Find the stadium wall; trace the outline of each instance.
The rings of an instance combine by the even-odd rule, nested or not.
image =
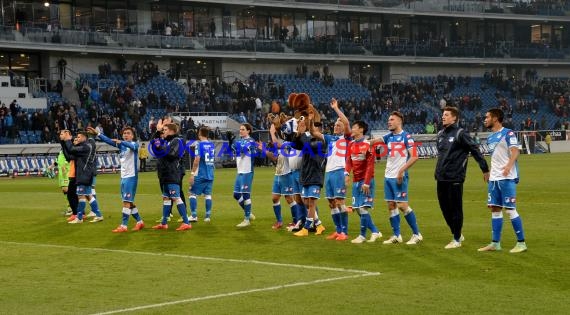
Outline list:
[[[86,55],[54,53],[49,56],[49,64],[50,68],[58,67],[57,66],[58,61],[62,58],[66,60],[68,68],[79,74],[82,73],[98,73],[98,67],[107,61],[111,65],[113,70],[117,69],[117,56],[112,57],[108,55],[104,56],[99,56],[91,54]],[[126,57],[128,71],[135,61],[140,63],[148,59],[158,66],[160,70],[170,69],[170,58],[149,58],[149,56],[141,56],[140,58]]]
[[[461,76],[482,77],[486,70],[490,72],[494,69],[504,69],[506,74],[510,74],[513,72],[522,77],[527,69],[532,69],[536,70],[539,77],[569,77],[570,67],[561,66],[551,67],[544,66],[540,67],[532,66],[521,66],[511,65],[507,66],[501,65],[476,65],[430,64],[401,64],[390,64],[389,67],[384,67],[383,77],[385,82],[390,78],[398,78],[402,75],[406,77],[417,76],[429,76],[446,75]]]
[[[230,61],[222,63],[222,73],[234,71],[239,73],[245,76],[249,76],[253,72],[260,74],[296,74],[296,67],[302,65],[304,61],[300,60],[297,62],[282,62],[278,61],[270,62],[236,62]],[[336,79],[344,79],[349,77],[349,68],[347,63],[328,63],[329,68]],[[322,76],[322,68],[327,62],[316,63],[312,62],[307,64],[308,72],[309,76],[314,69],[317,65]]]

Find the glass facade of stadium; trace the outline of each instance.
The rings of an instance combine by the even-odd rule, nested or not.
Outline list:
[[[562,68],[570,66],[570,5],[568,1],[489,0],[484,1],[432,0],[415,1],[381,0],[232,1],[226,0],[202,1],[125,1],[103,0],[14,1],[2,0],[0,4],[0,71],[5,74],[9,72],[26,73],[26,77],[53,77],[57,55],[69,51],[105,58],[110,54],[139,55],[154,59],[158,56],[172,65],[182,62],[193,67],[186,72],[208,76],[220,76],[226,69],[221,64],[238,60],[288,63],[293,60],[304,60],[314,63],[336,62],[349,65],[345,77],[354,75],[354,70],[372,72],[384,81],[391,79],[398,70],[386,71],[392,65],[432,65],[482,66],[491,64],[522,68],[529,64],[534,67],[551,66]]]
[[[198,1],[119,1],[103,0],[5,1],[1,3],[3,39],[10,39],[6,33],[15,28],[30,40],[49,43],[64,43],[82,45],[108,45],[113,41],[125,47],[171,48],[269,52],[356,55],[448,57],[566,59],[570,45],[570,4],[566,1],[548,1],[546,6],[534,1],[456,1],[452,0],[404,1],[319,0],[308,1],[242,1]]]

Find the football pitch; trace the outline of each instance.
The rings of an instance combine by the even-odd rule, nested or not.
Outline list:
[[[95,224],[70,225],[65,223],[65,202],[55,180],[36,177],[2,178],[0,184],[0,314],[302,314],[455,314],[459,313],[490,314],[567,314],[570,294],[570,217],[568,213],[570,184],[570,154],[544,154],[519,157],[521,181],[518,187],[518,210],[523,220],[529,251],[521,254],[509,254],[516,241],[507,215],[503,229],[502,252],[478,253],[477,249],[491,241],[490,212],[486,207],[487,194],[480,170],[471,158],[464,188],[464,234],[466,239],[462,248],[451,250],[442,249],[452,238],[438,207],[433,176],[435,160],[420,160],[410,171],[410,204],[416,213],[424,241],[418,245],[384,245],[380,242],[359,244],[326,240],[324,236],[295,237],[284,229],[272,230],[274,219],[271,198],[273,168],[256,168],[252,192],[253,212],[257,218],[250,227],[239,229],[234,226],[243,219],[243,213],[232,197],[235,169],[218,169],[215,174],[213,215],[210,223],[202,222],[204,211],[203,198],[198,199],[199,220],[190,231],[176,232],[177,222],[171,222],[169,231],[155,231],[150,228],[161,215],[162,202],[155,172],[141,173],[136,201],[147,227],[143,231],[118,234],[110,233],[120,222],[119,174],[97,176],[97,197],[106,220]],[[384,161],[376,164],[376,202],[372,217],[386,239],[391,233],[382,187]],[[326,200],[319,200],[320,216],[327,228],[325,235],[334,230]],[[359,235],[359,220],[355,213],[349,217],[349,240]],[[288,223],[291,217],[286,202],[282,199],[284,222]],[[402,218],[402,235],[406,241],[412,233]],[[135,225],[131,217],[129,229]]]

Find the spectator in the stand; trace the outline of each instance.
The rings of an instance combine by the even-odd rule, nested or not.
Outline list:
[[[147,96],[147,101],[150,106],[154,106],[158,105],[158,98],[156,94],[155,95],[154,90],[151,89],[148,95]]]
[[[299,30],[296,25],[294,25],[293,30],[293,40],[296,40],[299,35]]]
[[[181,134],[185,134],[188,128],[188,121],[187,116],[184,116],[180,123]]]
[[[279,96],[280,99],[284,99],[285,97],[285,88],[284,84],[280,84],[278,88],[278,92]]]
[[[247,119],[243,111],[241,113],[240,111],[238,122],[242,124],[245,123],[247,123]]]
[[[164,35],[167,36],[171,36],[172,34],[172,28],[170,24],[167,24],[165,27],[164,31]]]
[[[14,99],[11,103],[9,107],[10,107],[10,110],[12,117],[16,117],[21,108],[18,103],[17,100]]]
[[[262,110],[262,106],[263,106],[261,99],[258,97],[256,97],[255,100],[256,107],[255,107],[258,112]]]
[[[167,92],[164,92],[160,97],[160,107],[164,109],[167,109],[170,105],[167,94]]]
[[[62,58],[58,61],[57,66],[58,64],[59,79],[61,80],[65,80],[66,76],[66,69],[67,63],[65,59]]]
[[[8,139],[9,137],[9,143],[15,143],[16,135],[17,132],[13,117],[10,111],[5,115],[4,122],[5,134]]]
[[[279,24],[275,23],[273,29],[273,38],[274,40],[278,40],[280,36],[280,29]]]
[[[41,134],[41,139],[42,143],[51,143],[53,140],[53,134],[48,126],[45,126]]]
[[[281,29],[280,38],[279,38],[281,42],[283,42],[287,39],[288,33],[289,32],[287,28],[286,27],[282,27]]]
[[[58,80],[55,87],[55,92],[57,92],[61,97],[63,90],[63,85],[61,80]]]
[[[315,67],[312,74],[312,79],[317,80],[320,78],[320,73],[318,67]]]
[[[215,38],[216,37],[215,33],[216,35],[216,25],[214,19],[212,18],[209,25],[210,36],[211,38]]]
[[[0,111],[0,138],[3,137],[5,137],[5,117],[4,113]]]

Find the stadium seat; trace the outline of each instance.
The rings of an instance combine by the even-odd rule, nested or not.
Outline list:
[[[111,162],[114,169],[120,169],[120,161],[117,154],[110,154]]]
[[[10,174],[10,170],[8,166],[7,161],[3,159],[0,159],[0,176],[9,176]]]

